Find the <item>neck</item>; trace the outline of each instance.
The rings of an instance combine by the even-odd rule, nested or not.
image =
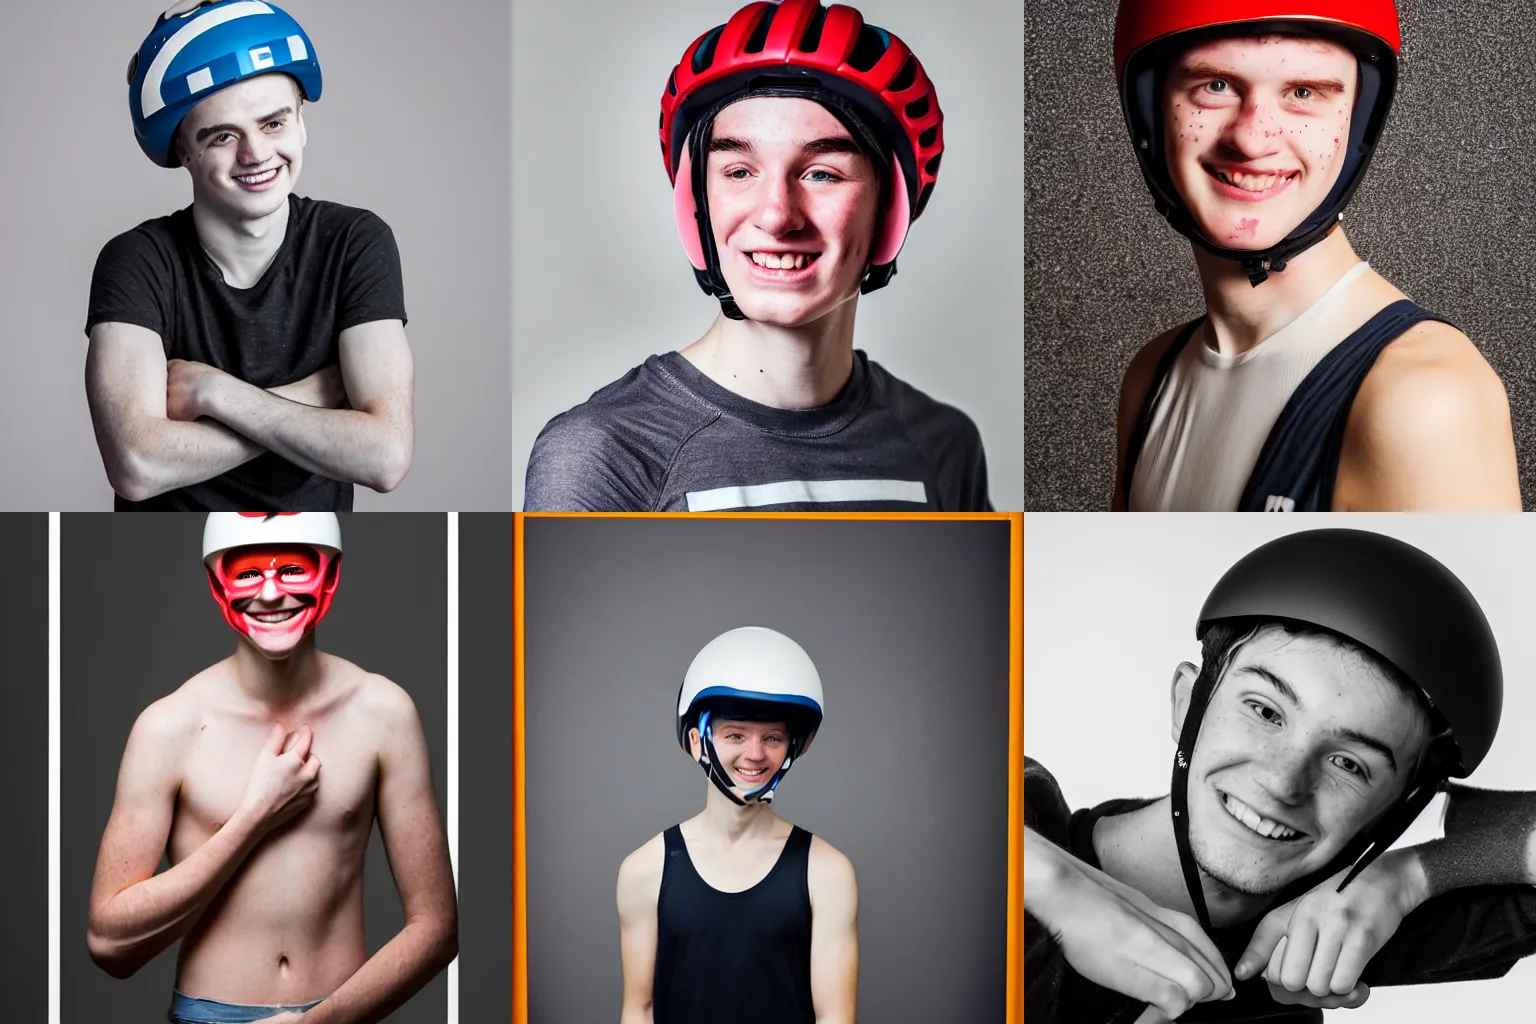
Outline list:
[[[289,656],[280,660],[273,660],[262,654],[248,638],[241,637],[233,657],[234,676],[239,689],[249,698],[271,711],[279,712],[291,708],[313,694],[322,684],[324,673],[323,660],[315,645],[314,632],[305,634]]]
[[[1171,817],[1170,798],[1164,797],[1145,807],[1125,814],[1103,819],[1095,839],[1101,862],[1108,873],[1138,889],[1160,904],[1198,919],[1184,879]],[[1199,870],[1199,880],[1212,927],[1223,928],[1253,919],[1266,911],[1273,902],[1273,896],[1254,896],[1235,892]]]
[[[227,283],[237,286],[247,286],[259,279],[284,241],[289,219],[289,200],[285,198],[281,206],[271,214],[253,219],[226,220],[213,213],[207,205],[194,200],[192,207],[193,220],[201,245],[221,271]]]
[[[699,821],[712,831],[729,841],[767,833],[772,830],[777,819],[770,804],[754,801],[741,806],[730,800],[711,780],[708,785],[705,810],[697,817]]]
[[[1271,272],[1266,280],[1254,287],[1239,262],[1211,254],[1196,244],[1193,248],[1208,311],[1205,330],[1208,345],[1222,355],[1237,355],[1252,349],[1306,311],[1359,260],[1340,226],[1317,244],[1292,258],[1282,272]]]
[[[719,314],[706,335],[682,351],[682,355],[715,383],[751,401],[777,409],[804,410],[829,405],[851,377],[853,362],[853,331],[857,299],[851,299],[810,324],[793,327],[782,327],[749,320],[736,321]]]

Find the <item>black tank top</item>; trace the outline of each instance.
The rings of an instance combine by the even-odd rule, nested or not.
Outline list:
[[[815,1024],[810,984],[811,914],[807,875],[811,833],[795,826],[774,866],[763,880],[743,892],[725,893],[708,886],[695,870],[677,825],[664,831],[665,861],[657,908],[658,932],[653,991],[654,1024],[716,1024],[728,1020],[735,1024]]]
[[[1443,319],[1409,300],[1399,300],[1387,306],[1330,351],[1302,381],[1285,406],[1264,443],[1236,511],[1330,511],[1345,431],[1354,398],[1381,351],[1417,323]],[[1136,465],[1163,387],[1177,357],[1204,318],[1187,325],[1160,359],[1128,446],[1120,483],[1122,499],[1127,508]]]

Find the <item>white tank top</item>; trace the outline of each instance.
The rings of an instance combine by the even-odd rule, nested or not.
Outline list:
[[[1128,506],[1132,511],[1235,511],[1264,443],[1294,391],[1325,355],[1341,341],[1332,330],[1321,329],[1349,286],[1370,269],[1361,261],[1348,271],[1299,316],[1254,347],[1238,355],[1221,355],[1196,338],[1188,341],[1175,360],[1156,405],[1134,472]]]

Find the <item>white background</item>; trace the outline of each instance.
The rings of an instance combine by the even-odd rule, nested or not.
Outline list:
[[[1467,784],[1491,788],[1536,790],[1536,760],[1531,754],[1536,715],[1536,689],[1531,682],[1536,661],[1528,647],[1531,602],[1526,596],[1536,551],[1536,520],[1518,516],[1311,516],[1029,514],[1025,522],[1025,753],[1053,772],[1073,810],[1116,797],[1154,797],[1168,793],[1172,753],[1170,683],[1180,661],[1200,662],[1195,623],[1208,591],[1230,565],[1265,541],[1299,529],[1345,526],[1375,530],[1416,545],[1448,566],[1477,597],[1498,640],[1504,669],[1505,699],[1499,733],[1490,753]],[[1536,1001],[1536,966],[1525,960],[1503,979],[1458,984],[1374,989],[1366,1005],[1354,1011],[1328,1011],[1329,1021],[1352,1024],[1476,1021],[1485,1024],[1530,1020]],[[1402,841],[1421,842],[1437,832],[1441,800],[1436,800]]]

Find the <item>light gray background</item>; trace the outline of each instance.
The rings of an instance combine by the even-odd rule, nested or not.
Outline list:
[[[543,424],[654,354],[679,349],[704,334],[720,306],[698,289],[678,237],[657,137],[659,102],[669,73],[691,42],[744,5],[744,0],[683,0],[658,5],[613,0],[514,4],[513,313],[515,508],[521,508],[528,453]],[[1023,275],[1023,73],[1020,48],[1024,5],[980,0],[934,4],[911,0],[859,0],[865,20],[895,33],[912,47],[934,84],[945,116],[945,156],[932,199],[911,232],[890,285],[860,299],[855,344],[898,377],[969,414],[979,426],[987,455],[991,497],[998,510],[1023,509],[1023,307],[1019,284]]]
[[[1116,406],[1122,374],[1136,349],[1159,333],[1204,312],[1189,243],[1157,215],[1137,165],[1117,100],[1112,44],[1116,0],[1030,0],[1026,35],[1028,147],[1026,220],[1031,256],[1025,282],[1028,331],[1026,439],[1030,510],[1107,510],[1114,484]],[[1343,220],[1356,252],[1416,301],[1450,320],[1477,344],[1509,390],[1525,507],[1536,510],[1536,360],[1528,326],[1536,320],[1536,294],[1529,279],[1536,242],[1528,169],[1536,163],[1536,67],[1519,41],[1536,35],[1536,6],[1491,0],[1444,3],[1398,0],[1404,41],[1396,101],[1372,163]]]
[[[530,519],[525,525],[526,751],[529,1008],[532,1022],[616,1020],[622,992],[614,885],[620,860],[651,837],[702,809],[710,783],[675,742],[675,701],[689,662],[710,638],[749,623],[779,629],[803,645],[818,667],[826,693],[826,720],[811,751],[786,777],[773,803],[776,811],[847,853],[859,878],[860,1020],[988,1022],[1003,1017],[1006,913],[1009,531],[1007,522],[852,522],[788,520]]]
[[[1489,788],[1536,790],[1536,771],[1530,756],[1531,726],[1536,720],[1536,659],[1527,643],[1532,610],[1527,594],[1536,546],[1536,520],[1523,516],[1349,516],[1266,517],[1211,513],[1194,516],[1120,516],[1105,514],[1034,514],[1027,516],[1025,552],[1025,752],[1055,774],[1073,810],[1114,798],[1160,796],[1168,792],[1172,755],[1170,681],[1180,661],[1200,662],[1195,623],[1207,593],[1232,564],[1265,541],[1299,529],[1345,525],[1395,536],[1424,550],[1455,572],[1477,598],[1500,645],[1506,686],[1499,738],[1468,784]],[[1327,1012],[1339,1024],[1425,1024],[1473,1019],[1490,1024],[1524,1022],[1536,997],[1536,967],[1527,959],[1500,980],[1441,985],[1374,988],[1363,1008]],[[1413,845],[1438,835],[1443,799],[1437,798],[1400,842]]]
[[[132,723],[146,706],[210,664],[229,655],[238,641],[211,597],[201,559],[201,513],[166,513],[146,516],[70,515],[63,518],[61,537],[62,834],[61,838],[62,1006],[63,1020],[162,1020],[171,995],[177,946],[164,952],[127,981],[115,980],[91,963],[84,942],[90,889],[99,841],[110,812],[119,763]],[[426,733],[440,813],[446,815],[446,520],[441,514],[371,514],[342,516],[343,575],[331,610],[316,631],[319,647],[392,679],[412,696]],[[366,936],[370,954],[402,928],[403,915],[376,825],[368,847],[364,880]],[[399,1024],[442,1024],[446,1011],[446,971],[389,1018]]]
[[[0,747],[0,870],[9,883],[5,900],[7,921],[0,933],[0,979],[7,1019],[43,1021],[47,1016],[48,828],[48,535],[46,515],[0,515],[0,648],[5,658],[5,739]]]
[[[465,1021],[501,1022],[511,1018],[511,835],[512,623],[512,519],[509,513],[460,515],[459,634],[460,805],[458,874],[461,891],[470,895],[460,903],[460,1003]]]
[[[406,0],[281,0],[312,38],[324,72],[323,98],[303,110],[310,135],[298,194],[373,210],[393,228],[402,259],[409,336],[416,362],[416,444],[413,468],[404,483],[388,496],[357,486],[357,509],[506,511],[511,507],[509,393],[509,6],[506,0],[462,0],[443,6]],[[3,121],[11,155],[0,172],[0,213],[6,244],[0,248],[0,472],[0,508],[26,510],[108,510],[113,497],[92,434],[83,381],[87,303],[92,269],[101,247],[116,234],[191,204],[187,172],[157,167],[141,154],[131,130],[125,73],[129,59],[170,0],[7,1],[0,12],[0,90],[13,97]]]

